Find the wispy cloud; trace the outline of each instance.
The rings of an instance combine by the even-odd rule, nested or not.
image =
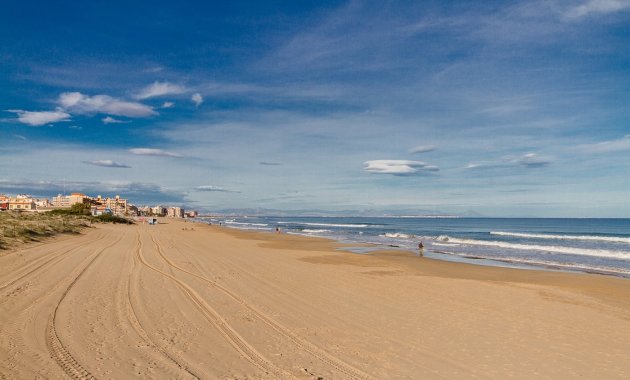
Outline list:
[[[173,107],[175,103],[170,101],[165,101],[161,106],[161,108],[166,109],[171,108]]]
[[[67,113],[60,109],[53,111],[36,111],[14,110],[8,110],[8,112],[16,113],[18,116],[17,120],[21,123],[26,124],[32,126],[42,126],[42,125],[54,123],[62,121],[66,121],[70,119],[71,115]]]
[[[528,153],[516,159],[515,162],[519,165],[529,168],[534,168],[547,166],[553,162],[553,158],[546,156],[542,156],[538,154],[534,153]]]
[[[191,101],[196,105],[194,106],[198,107],[202,104],[204,100],[201,94],[200,93],[196,93],[191,96]]]
[[[103,167],[118,168],[131,168],[131,166],[124,164],[112,161],[113,160],[94,160],[92,161],[83,161],[83,163],[90,165]]]
[[[175,157],[183,157],[183,155],[177,153],[161,150],[163,149],[147,148],[133,148],[128,150],[130,151],[129,152],[136,155],[152,156]]]
[[[420,161],[400,160],[372,160],[364,162],[364,170],[371,173],[386,174],[398,175],[402,176],[426,173],[439,171],[438,167]]]
[[[100,120],[105,124],[120,124],[129,123],[132,121],[125,120],[121,120],[113,118],[113,117],[108,116]]]
[[[283,164],[276,162],[268,162],[262,161],[258,164],[265,166],[278,166]]]
[[[626,0],[589,0],[579,5],[571,7],[565,12],[564,16],[569,19],[578,19],[598,14],[609,14],[630,9],[630,1]]]
[[[437,148],[433,145],[423,145],[421,146],[417,146],[409,150],[409,153],[413,154],[430,152],[435,150]]]
[[[240,191],[231,190],[223,188],[218,186],[210,185],[201,185],[203,186],[198,186],[194,189],[198,191],[209,192],[216,192],[235,193],[240,193]]]
[[[625,151],[630,151],[630,135],[625,135],[623,138],[596,143],[579,145],[578,148],[581,151],[587,153],[609,153]]]
[[[133,97],[140,100],[154,97],[158,97],[166,95],[175,95],[184,93],[188,91],[188,89],[181,85],[174,84],[167,82],[161,82],[157,81],[144,88],[138,93]]]
[[[28,139],[25,136],[17,134],[14,134],[13,137],[20,140],[25,141]]]
[[[519,166],[527,168],[538,168],[547,166],[553,163],[553,158],[548,156],[540,155],[536,153],[527,153],[520,156],[506,156],[496,160],[471,162],[463,168],[468,169],[488,169],[504,167],[510,167]]]
[[[73,113],[83,114],[98,113],[102,113],[119,116],[132,117],[147,117],[159,114],[151,107],[142,103],[125,101],[106,95],[99,95],[91,96],[85,95],[79,92],[66,92],[59,95],[58,102],[63,109]]]

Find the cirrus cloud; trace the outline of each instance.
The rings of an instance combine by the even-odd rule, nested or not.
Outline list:
[[[403,160],[372,160],[364,162],[364,170],[371,173],[384,174],[389,174],[403,176],[427,173],[439,171],[437,166],[427,164],[427,163],[419,161]]]
[[[608,153],[626,151],[630,151],[630,135],[626,135],[619,139],[600,142],[596,143],[579,145],[578,148],[581,151],[587,153]]]
[[[90,165],[103,167],[118,168],[131,168],[131,166],[124,164],[112,161],[113,160],[94,160],[92,161],[83,161],[83,163]]]
[[[596,14],[607,14],[622,11],[630,8],[630,1],[626,0],[590,0],[574,7],[568,9],[564,16],[569,19],[577,19]]]
[[[129,149],[129,152],[136,155],[152,156],[173,157],[183,157],[183,155],[177,153],[161,150],[163,149],[149,148],[131,148],[133,149]]]
[[[180,94],[184,93],[188,91],[186,87],[180,85],[174,84],[167,82],[161,82],[157,81],[144,88],[138,93],[133,97],[139,100],[167,95],[173,95]]]
[[[218,186],[210,185],[201,185],[203,186],[198,186],[194,189],[198,191],[211,192],[216,192],[235,193],[240,193],[240,191],[231,190],[223,188]]]
[[[424,145],[422,146],[417,146],[409,150],[409,153],[413,154],[418,153],[425,153],[433,151],[437,148],[436,147],[432,145]]]
[[[511,167],[519,166],[527,168],[538,168],[548,166],[553,162],[553,158],[548,156],[540,155],[536,153],[527,153],[520,156],[506,156],[496,160],[482,161],[471,162],[463,168],[468,169],[487,169]]]
[[[121,120],[113,118],[109,116],[106,117],[100,120],[105,124],[119,124],[130,123],[130,121]]]

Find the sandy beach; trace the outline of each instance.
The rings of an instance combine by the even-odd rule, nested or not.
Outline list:
[[[0,377],[8,379],[58,378],[279,379],[490,379],[572,378],[627,379],[630,375],[630,280],[610,276],[511,269],[435,261],[403,252],[379,252],[365,256],[341,251],[333,241],[290,235],[247,232],[166,219],[162,225],[99,225],[76,236],[65,236],[0,255]]]

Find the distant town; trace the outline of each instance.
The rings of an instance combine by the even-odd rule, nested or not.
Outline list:
[[[110,214],[118,216],[158,216],[176,218],[192,218],[198,216],[198,212],[193,210],[186,210],[180,207],[159,205],[153,206],[137,206],[132,204],[126,199],[122,198],[118,195],[111,197],[103,197],[99,195],[92,197],[82,193],[74,192],[69,195],[65,195],[59,194],[51,199],[45,198],[38,198],[25,194],[21,194],[14,196],[0,194],[0,211],[45,212],[57,209],[68,209],[77,204],[89,205],[91,214],[95,216],[106,214]]]

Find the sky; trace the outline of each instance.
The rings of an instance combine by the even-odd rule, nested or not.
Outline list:
[[[260,208],[298,213],[313,210],[341,213],[481,215],[499,217],[630,217],[630,0],[538,1],[334,1],[130,2],[109,1],[71,2],[25,1],[5,3],[0,14],[0,193],[43,196],[75,191],[104,196],[120,194],[138,205],[172,204],[205,211]]]

